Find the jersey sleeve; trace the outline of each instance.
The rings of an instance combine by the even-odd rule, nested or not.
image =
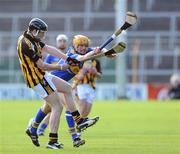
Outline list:
[[[89,52],[93,50],[93,48],[89,47],[87,50],[87,52]]]
[[[45,59],[45,62],[49,64],[51,64],[51,60],[52,62],[51,57],[51,56],[52,55],[48,54]]]
[[[27,44],[23,41],[22,44],[22,50],[23,54],[24,54],[30,58],[33,62],[37,62],[41,57],[42,56],[39,56],[37,52],[34,50]]]
[[[72,59],[77,59],[78,55],[79,54],[73,53],[68,52],[66,55],[69,57],[74,58]]]
[[[70,56],[71,58],[76,59],[78,58],[78,54],[74,54]]]

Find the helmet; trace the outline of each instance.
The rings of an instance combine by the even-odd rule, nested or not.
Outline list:
[[[34,30],[43,31],[47,31],[48,29],[48,27],[46,23],[42,20],[38,18],[33,18],[29,23],[29,29],[30,31]]]
[[[56,38],[56,40],[57,42],[61,40],[65,40],[67,42],[68,41],[68,37],[67,36],[63,34],[59,34]]]
[[[89,46],[90,42],[90,39],[87,37],[83,35],[75,35],[73,39],[73,46],[75,46],[84,45]]]
[[[177,74],[173,74],[170,78],[170,84],[175,86],[179,84],[180,84],[180,76]]]

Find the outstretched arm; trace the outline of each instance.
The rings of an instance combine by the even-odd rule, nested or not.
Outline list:
[[[81,63],[77,60],[67,56],[67,55],[62,52],[56,48],[52,46],[46,45],[42,48],[43,53],[44,52],[50,53],[49,54],[54,56],[60,59],[62,58],[63,59],[69,62],[70,66],[72,64],[77,64]]]
[[[38,59],[36,63],[38,67],[42,70],[46,71],[59,70],[65,70],[69,68],[69,65],[67,64],[59,65],[61,64],[50,64],[43,62],[44,61],[40,58],[41,59]]]
[[[94,56],[102,52],[102,49],[101,51],[99,47],[98,47],[93,50],[84,55],[78,55],[77,60],[82,61],[87,61],[85,60],[89,59]]]
[[[42,49],[43,53],[44,52],[50,53],[49,54],[61,59],[61,58],[65,60],[68,58],[67,55],[66,55],[62,52],[56,48],[52,46],[48,45],[45,45]]]

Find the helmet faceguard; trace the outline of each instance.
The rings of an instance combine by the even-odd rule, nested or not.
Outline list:
[[[48,27],[46,23],[42,20],[38,18],[34,18],[29,22],[28,31],[29,32],[32,34],[35,39],[39,41],[45,37],[45,34],[45,33],[48,29]],[[39,37],[38,34],[39,34],[41,35]],[[41,33],[44,33],[44,34],[40,34]]]

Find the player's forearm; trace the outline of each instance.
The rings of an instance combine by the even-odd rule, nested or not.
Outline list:
[[[62,52],[56,48],[52,46],[46,45],[45,47],[45,51],[51,55],[52,55],[56,57],[61,59],[62,57],[65,61],[67,59],[67,55],[66,55]]]
[[[56,64],[51,64],[45,63],[41,66],[40,70],[41,69],[45,71],[49,71],[58,70],[63,70],[63,66],[58,64],[54,65]]]
[[[86,61],[92,59],[94,57],[98,56],[99,55],[103,55],[105,51],[106,53],[107,49],[104,48],[100,51],[98,51],[97,47],[96,49],[82,56],[78,56],[78,60],[81,61]]]
[[[79,55],[77,58],[77,60],[81,61],[85,61],[83,60],[88,59],[94,55],[95,55],[94,50],[90,52],[82,56],[83,55]]]

